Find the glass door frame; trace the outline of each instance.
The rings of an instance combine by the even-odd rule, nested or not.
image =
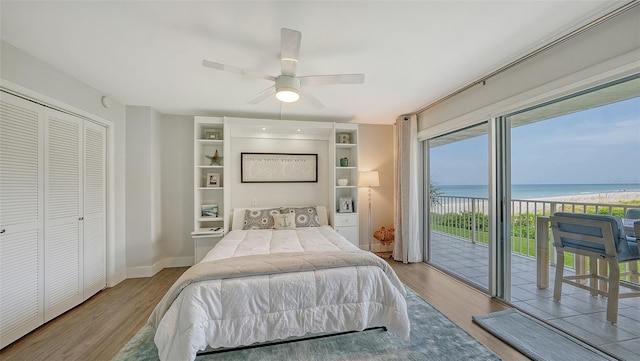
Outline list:
[[[511,191],[510,172],[511,168],[510,157],[510,128],[508,119],[502,116],[493,118],[489,121],[489,215],[489,254],[490,258],[489,285],[489,294],[494,297],[510,301],[511,295],[511,266],[510,209]]]
[[[489,177],[488,181],[489,191],[489,242],[488,247],[489,255],[488,288],[486,289],[473,285],[492,296],[509,301],[511,297],[511,262],[510,219],[510,129],[508,118],[502,116],[479,122],[477,124],[487,123],[488,145],[488,159]],[[430,164],[430,139],[422,139],[421,146],[423,185],[423,208],[421,206],[423,223],[423,261],[432,265],[430,257],[430,232],[431,228],[430,219],[431,200],[429,162]]]

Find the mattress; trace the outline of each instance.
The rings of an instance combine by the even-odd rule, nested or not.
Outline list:
[[[309,333],[343,332],[383,326],[404,339],[408,339],[410,326],[404,296],[404,288],[388,265],[382,260],[383,267],[370,265],[338,266],[298,272],[287,272],[205,280],[187,284],[158,320],[154,339],[161,360],[193,360],[199,350],[207,348],[229,348],[291,337],[299,337]],[[200,262],[214,262],[230,264],[261,255],[279,255],[305,255],[330,255],[368,253],[360,250],[328,226],[289,230],[232,230]]]

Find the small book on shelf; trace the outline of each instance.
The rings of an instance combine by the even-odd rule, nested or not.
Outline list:
[[[220,227],[211,227],[209,228],[199,228],[193,231],[191,235],[204,235],[221,236],[224,234],[224,230]]]

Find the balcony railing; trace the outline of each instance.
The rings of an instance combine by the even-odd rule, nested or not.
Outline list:
[[[547,216],[559,211],[576,213],[605,214],[618,216],[622,218],[628,209],[639,207],[632,204],[613,204],[532,200],[512,199],[511,204],[511,253],[533,258],[537,258],[536,237],[537,216]],[[489,224],[488,208],[489,200],[485,198],[449,196],[437,196],[432,199],[430,219],[431,229],[468,240],[472,243],[479,243],[488,244]],[[575,261],[572,253],[565,253],[565,267],[574,268]],[[549,255],[549,264],[555,265],[556,253],[552,251]],[[629,265],[627,262],[620,271],[628,271]],[[637,264],[640,268],[640,260]]]

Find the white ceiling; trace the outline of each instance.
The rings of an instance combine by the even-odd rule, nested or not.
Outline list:
[[[137,1],[82,2],[42,1],[2,1],[0,5],[0,35],[2,39],[95,88],[124,104],[150,106],[165,114],[200,115],[219,115],[284,119],[349,121],[359,123],[392,124],[398,115],[410,113],[481,77],[540,46],[621,5],[624,1],[260,1]],[[268,81],[205,68],[201,64],[203,59],[275,75],[280,75],[280,30],[282,26],[301,31],[302,41],[298,75],[365,73],[365,83],[361,85],[338,85],[304,88],[326,106],[320,110],[303,99],[295,103],[282,105],[273,97],[253,106],[246,100],[273,84]]]

